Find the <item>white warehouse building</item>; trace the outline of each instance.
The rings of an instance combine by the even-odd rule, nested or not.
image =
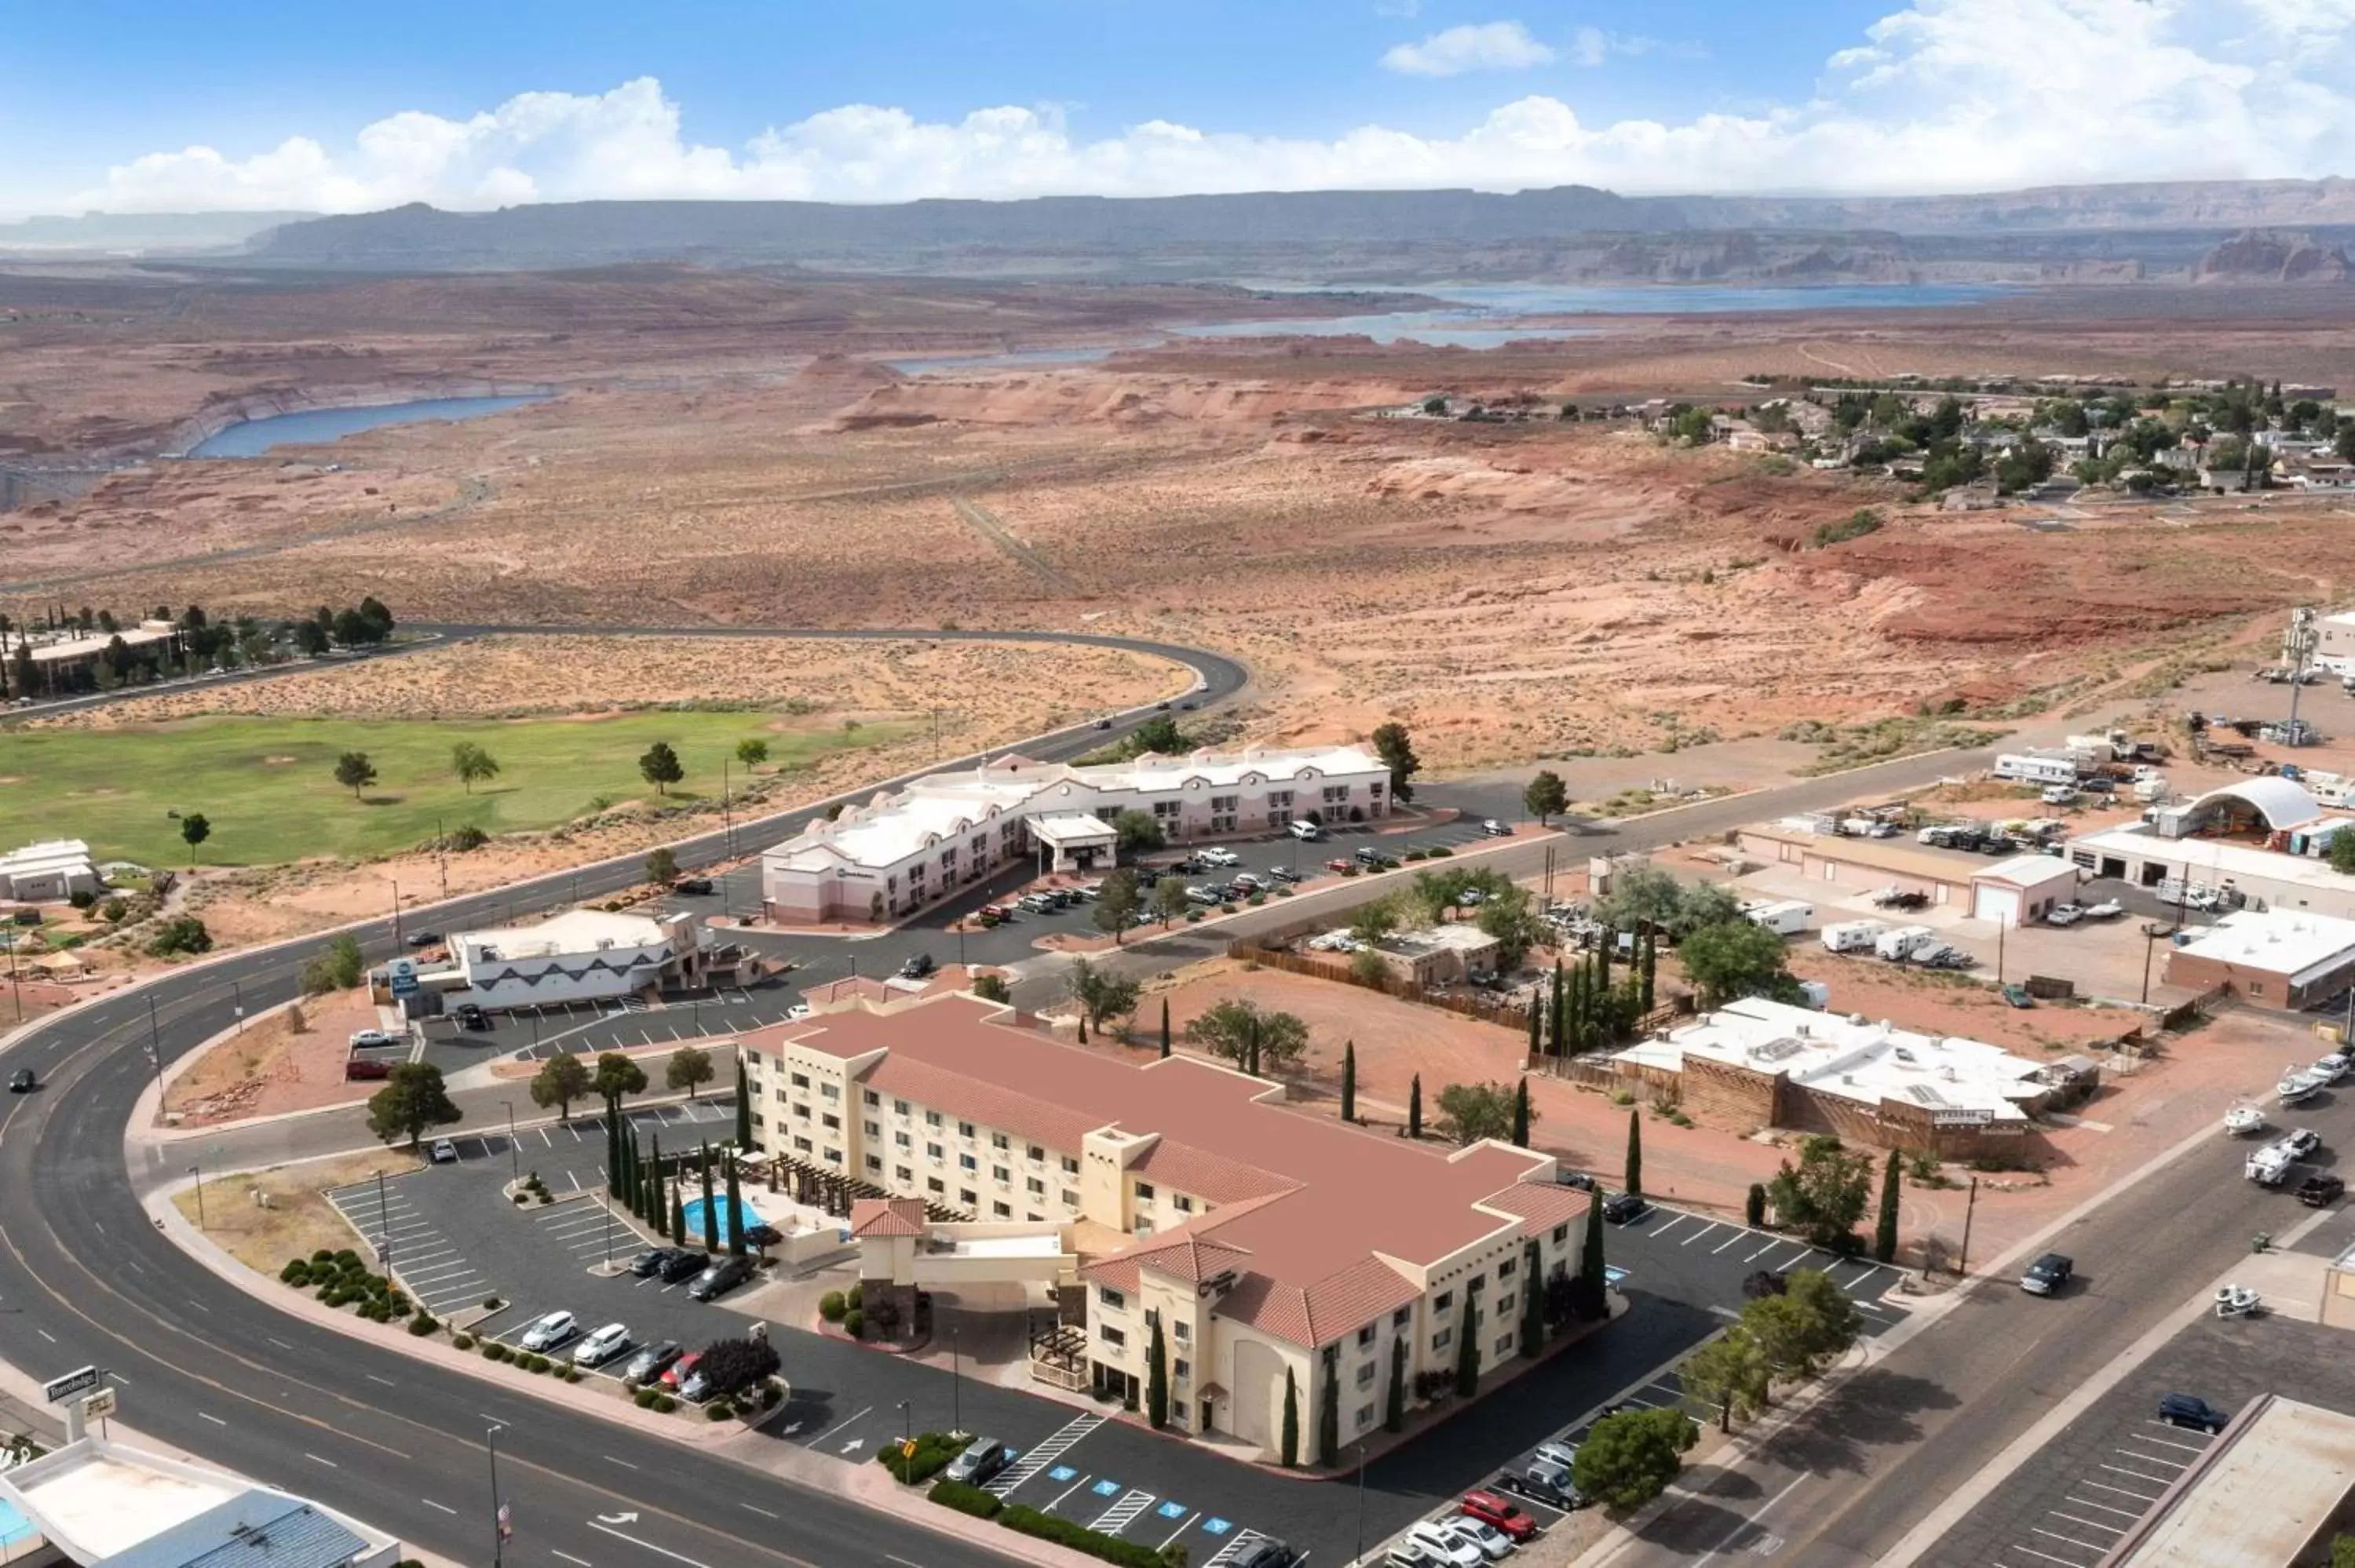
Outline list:
[[[763,913],[769,919],[799,922],[900,916],[985,878],[1005,865],[1049,851],[1058,870],[1089,870],[1114,863],[1113,823],[1123,810],[1152,816],[1169,842],[1280,832],[1292,821],[1358,821],[1386,816],[1390,808],[1390,771],[1373,753],[1355,746],[1292,750],[1198,751],[1183,758],[1149,754],[1124,763],[1093,767],[1043,763],[1011,755],[970,769],[932,775],[822,821],[764,853],[762,866]]]
[[[712,940],[698,916],[687,912],[658,917],[575,908],[535,925],[461,932],[449,940],[450,958],[441,964],[418,966],[414,972],[420,990],[438,993],[445,1009],[471,1003],[493,1011],[616,999],[672,987],[695,987],[711,956]]]

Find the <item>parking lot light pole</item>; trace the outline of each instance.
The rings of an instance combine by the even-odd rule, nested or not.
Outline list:
[[[495,1422],[485,1429],[486,1446],[488,1457],[494,1524],[494,1568],[499,1568],[503,1562],[504,1543],[508,1532],[507,1516],[499,1494],[496,1454],[496,1436],[504,1427]]]
[[[390,1246],[389,1224],[389,1209],[385,1173],[380,1169],[376,1175],[379,1202],[379,1234],[378,1249],[379,1266],[389,1270],[390,1263]]]
[[[505,1107],[507,1122],[511,1159],[511,1178],[516,1181],[520,1181],[519,1153],[512,1099],[502,1099],[499,1103]]]
[[[192,1163],[188,1171],[196,1180],[195,1191],[197,1210],[200,1231],[207,1229],[203,1198],[203,1182],[200,1163]]]
[[[903,1418],[903,1444],[912,1442],[909,1401],[900,1401],[898,1405]]]
[[[952,1351],[953,1418],[951,1430],[962,1433],[961,1410],[961,1370],[957,1330],[952,1325],[950,1331]]]
[[[1362,1437],[1356,1445],[1358,1458],[1358,1490],[1357,1546],[1353,1563],[1362,1563],[1365,1555],[1366,1447]]]

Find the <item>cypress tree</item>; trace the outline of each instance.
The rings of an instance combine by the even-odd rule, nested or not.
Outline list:
[[[1405,1338],[1401,1335],[1393,1338],[1390,1374],[1386,1398],[1384,1430],[1394,1434],[1402,1430],[1406,1407],[1406,1370],[1407,1353]]]
[[[1478,1340],[1477,1298],[1467,1295],[1459,1322],[1458,1356],[1455,1375],[1456,1392],[1459,1397],[1469,1399],[1476,1393],[1481,1350]]]
[[[731,1255],[741,1256],[746,1254],[745,1227],[741,1224],[741,1216],[739,1171],[736,1160],[731,1153],[726,1160],[725,1179],[729,1235],[728,1247]]]
[[[1295,1375],[1293,1370],[1287,1363],[1284,1400],[1281,1424],[1280,1461],[1284,1467],[1293,1467],[1297,1465],[1299,1440],[1299,1419]]]
[[[1565,1054],[1568,1025],[1565,966],[1558,956],[1553,974],[1551,1002],[1551,1053],[1558,1057]]]
[[[1338,1367],[1328,1366],[1319,1398],[1318,1426],[1316,1459],[1328,1465],[1334,1462],[1339,1452]]]
[[[1572,1306],[1574,1315],[1584,1320],[1599,1320],[1607,1316],[1608,1309],[1605,1293],[1606,1270],[1602,1209],[1607,1195],[1600,1187],[1589,1193],[1589,1209],[1579,1271],[1572,1280]]]
[[[1408,1136],[1413,1139],[1420,1139],[1422,1130],[1422,1096],[1419,1073],[1411,1081],[1409,1109]]]
[[[1168,1379],[1165,1337],[1157,1316],[1152,1325],[1148,1349],[1147,1383],[1146,1406],[1149,1423],[1156,1430],[1166,1426],[1168,1412]]]
[[[745,1065],[740,1054],[737,1064],[735,1121],[735,1143],[739,1150],[750,1150],[753,1144],[751,1112]]]
[[[1536,1357],[1545,1339],[1545,1293],[1540,1277],[1541,1255],[1538,1242],[1533,1239],[1527,1243],[1521,1272],[1524,1277],[1519,1346],[1519,1353],[1526,1358]]]
[[[683,1240],[674,1229],[669,1228],[670,1211],[666,1202],[666,1185],[658,1133],[653,1135],[651,1153],[649,1190],[646,1196],[646,1217],[659,1234],[673,1241]]]
[[[621,1144],[618,1118],[607,1118],[605,1123],[608,1148],[604,1166],[609,1194],[618,1194],[623,1179]]]
[[[1640,1128],[1640,1111],[1631,1108],[1629,1115],[1629,1126],[1625,1166],[1625,1189],[1630,1194],[1641,1195],[1642,1152]]]
[[[1542,1055],[1541,1022],[1542,1010],[1537,999],[1533,996],[1529,1011],[1527,1022],[1528,1028],[1527,1056],[1533,1061]]]
[[[1259,1026],[1257,1017],[1253,1016],[1250,1022],[1248,1044],[1249,1065],[1247,1070],[1251,1075],[1259,1076],[1261,1070],[1261,1044]]]
[[[683,1186],[675,1179],[671,1186],[670,1234],[673,1240],[681,1244],[687,1243],[686,1223],[683,1207]]]
[[[1596,952],[1596,973],[1600,990],[1607,992],[1610,983],[1611,957],[1616,933],[1607,926],[1600,931]]]
[[[1160,1040],[1160,1058],[1167,1059],[1171,1055],[1172,1048],[1169,1001],[1165,994],[1161,1002]]]
[[[1340,1116],[1345,1122],[1355,1122],[1356,1066],[1353,1041],[1347,1041],[1345,1046],[1340,1094]]]
[[[1518,1147],[1528,1148],[1529,1144],[1531,1112],[1529,1086],[1525,1075],[1518,1082],[1515,1104],[1511,1140]]]
[[[702,1232],[704,1249],[708,1252],[719,1251],[718,1219],[715,1202],[711,1149],[708,1141],[700,1147],[700,1166],[702,1209]]]
[[[640,1196],[638,1189],[635,1156],[635,1142],[634,1134],[623,1138],[621,1148],[620,1180],[620,1201],[634,1216],[640,1213]]]
[[[1656,1005],[1655,983],[1657,954],[1657,936],[1647,930],[1643,944],[1640,975],[1640,1000],[1642,1011],[1648,1014]]]
[[[1754,1182],[1750,1185],[1745,1201],[1745,1223],[1749,1228],[1755,1230],[1764,1228],[1767,1192],[1764,1183]]]
[[[1874,1234],[1873,1255],[1878,1262],[1887,1264],[1893,1262],[1897,1251],[1901,1181],[1900,1153],[1891,1149],[1886,1160]]]

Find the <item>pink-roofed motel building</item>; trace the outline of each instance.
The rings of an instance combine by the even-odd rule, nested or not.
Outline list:
[[[1275,1451],[1291,1374],[1304,1463],[1328,1462],[1384,1423],[1394,1360],[1410,1404],[1419,1374],[1456,1372],[1463,1335],[1475,1336],[1484,1374],[1518,1353],[1525,1294],[1574,1267],[1588,1199],[1557,1183],[1551,1157],[1491,1141],[1447,1151],[1289,1108],[1283,1086],[1184,1054],[1145,1064],[1062,1041],[1000,1005],[956,993],[881,1003],[866,999],[741,1038],[760,1150],[852,1179],[868,1196],[850,1205],[865,1301],[911,1313],[915,1290],[1021,1281],[1033,1303],[1059,1306],[1067,1343],[1084,1343],[1084,1385],[1134,1401],[1144,1397],[1154,1324],[1164,1332],[1171,1431],[1213,1432]],[[1332,1453],[1322,1440],[1326,1400],[1331,1400]]]
[[[1040,836],[1027,830],[1033,818],[1099,819],[1095,841],[1064,839],[1050,845],[1060,870],[1103,869],[1113,863],[1110,825],[1121,811],[1139,810],[1154,818],[1170,842],[1281,832],[1295,819],[1336,822],[1370,820],[1389,813],[1390,773],[1375,755],[1358,747],[1197,753],[1180,758],[1150,754],[1122,763],[1092,767],[1041,763],[1011,755],[970,769],[931,775],[811,826],[764,853],[761,866],[765,917],[788,923],[899,918],[1035,853]]]

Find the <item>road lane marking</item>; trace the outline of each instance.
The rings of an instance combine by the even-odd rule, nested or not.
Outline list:
[[[603,1456],[608,1461],[636,1471],[640,1467],[626,1461],[620,1460],[611,1455]]]
[[[749,1503],[739,1502],[741,1507],[773,1520],[781,1518],[778,1514]]]
[[[599,1523],[592,1520],[587,1521],[589,1528],[627,1542],[692,1568],[709,1568],[707,1564],[680,1553]]]
[[[809,1446],[813,1446],[852,1425],[872,1411],[874,1407],[870,1405],[840,1422],[810,1440]]]
[[[1707,1552],[1694,1563],[1691,1568],[1701,1568],[1711,1560],[1722,1554],[1736,1539],[1748,1531],[1764,1529],[1756,1522],[1810,1478],[1804,1473],[1796,1477],[1753,1514],[1741,1520]]]
[[[305,1451],[304,1457],[326,1467],[336,1468],[341,1467],[335,1462]]]
[[[399,1386],[391,1380],[386,1379],[375,1374],[364,1374],[371,1381],[376,1382],[385,1386]]]
[[[229,1424],[223,1419],[199,1410],[197,1413],[201,1418],[212,1423],[217,1425],[226,1426]]]
[[[421,1498],[419,1500],[427,1506],[454,1517],[457,1510],[431,1499]]]

